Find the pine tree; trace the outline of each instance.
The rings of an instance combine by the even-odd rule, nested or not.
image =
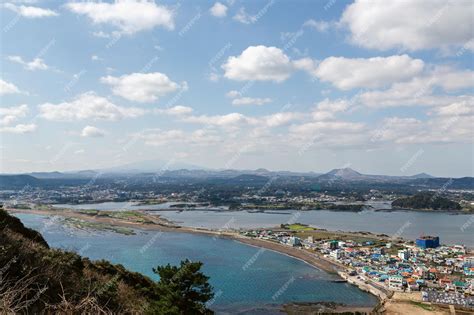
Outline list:
[[[169,264],[165,266],[159,266],[152,271],[160,276],[160,280],[158,284],[160,295],[160,299],[155,306],[155,310],[161,314],[213,314],[213,312],[206,307],[206,302],[213,298],[212,286],[208,282],[209,278],[201,272],[202,262],[192,262],[187,259],[181,262],[180,266],[172,266]]]

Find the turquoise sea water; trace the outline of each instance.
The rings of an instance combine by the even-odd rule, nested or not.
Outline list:
[[[114,263],[120,263],[129,269],[157,279],[152,272],[152,267],[169,263],[177,264],[183,259],[199,260],[204,263],[204,271],[209,277],[217,297],[210,307],[221,312],[253,309],[293,301],[309,302],[330,301],[361,306],[373,305],[377,302],[376,298],[349,284],[331,282],[334,277],[299,260],[275,252],[246,245],[232,240],[201,235],[168,232],[164,233],[137,230],[137,235],[129,236],[105,232],[79,230],[62,225],[60,219],[30,214],[16,214],[25,225],[41,232],[50,246],[74,251],[93,259],[106,259]]]

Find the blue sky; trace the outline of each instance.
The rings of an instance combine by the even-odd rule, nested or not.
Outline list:
[[[365,1],[207,1],[181,2],[171,1],[65,2],[64,1],[2,1],[0,147],[2,155],[0,172],[15,172],[96,169],[145,160],[162,160],[170,168],[184,163],[216,168],[291,170],[320,172],[348,166],[365,173],[408,175],[425,172],[441,176],[473,176],[473,145],[473,7],[470,1],[369,2]]]

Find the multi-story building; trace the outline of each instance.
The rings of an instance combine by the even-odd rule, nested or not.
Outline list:
[[[410,254],[408,250],[399,250],[398,253],[398,257],[403,260],[408,260],[410,258]]]
[[[416,245],[419,247],[424,249],[429,248],[436,248],[440,246],[439,237],[431,236],[422,236],[416,239]]]
[[[390,289],[399,291],[403,290],[403,277],[399,275],[390,275],[388,279],[388,285]]]
[[[330,256],[335,259],[338,260],[342,258],[343,256],[343,251],[339,249],[334,249],[336,250],[331,251]]]

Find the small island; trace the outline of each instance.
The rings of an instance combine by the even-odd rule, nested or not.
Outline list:
[[[458,211],[462,209],[461,205],[457,202],[448,199],[440,196],[433,192],[421,192],[411,196],[397,199],[392,202],[392,208],[399,209],[406,209],[429,210],[456,211]]]

